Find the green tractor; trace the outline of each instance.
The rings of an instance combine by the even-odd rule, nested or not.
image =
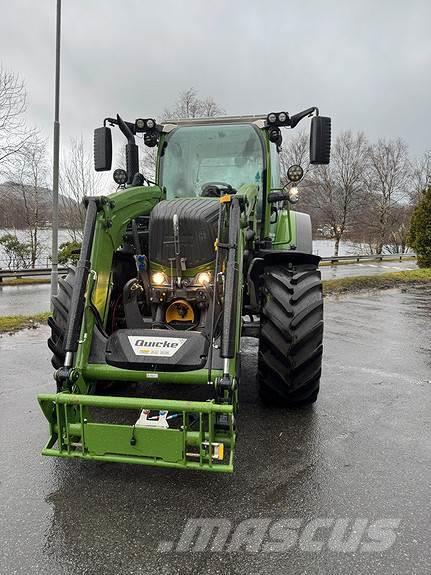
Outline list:
[[[94,131],[95,168],[98,172],[112,169],[112,126],[117,126],[126,138],[126,170],[115,170],[113,175],[119,190],[106,197],[86,197],[86,220],[78,265],[59,281],[59,293],[53,299],[50,344],[57,391],[37,397],[49,424],[50,436],[43,455],[222,472],[232,472],[236,438],[236,416],[241,375],[241,336],[251,336],[259,339],[257,380],[262,401],[295,408],[313,403],[318,396],[322,354],[323,312],[319,258],[313,254],[310,216],[290,209],[298,197],[294,184],[303,177],[302,167],[293,165],[287,172],[289,182],[281,187],[279,161],[283,127],[293,128],[303,119],[311,115],[310,163],[328,165],[330,156],[331,119],[320,116],[316,107],[291,116],[284,112],[252,116],[173,120],[159,124],[153,119],[138,118],[133,124],[118,117],[105,119],[103,126]],[[155,183],[140,174],[136,137],[142,137],[145,145],[158,148]]]

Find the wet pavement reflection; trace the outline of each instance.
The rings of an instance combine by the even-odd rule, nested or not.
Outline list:
[[[383,293],[326,299],[325,348],[321,394],[315,407],[297,412],[265,408],[258,400],[255,381],[257,345],[253,339],[243,340],[243,375],[240,394],[239,433],[235,473],[231,476],[152,469],[141,466],[72,462],[40,457],[40,450],[47,438],[46,424],[35,400],[37,392],[54,390],[45,338],[49,334],[46,327],[0,338],[0,431],[1,452],[0,489],[0,573],[51,574],[119,574],[218,573],[225,574],[332,573],[378,574],[429,573],[431,428],[430,409],[431,375],[431,289],[410,289],[404,293],[394,289]],[[320,553],[294,547],[284,553],[247,552],[203,552],[157,551],[161,541],[178,541],[188,519],[197,517],[222,518],[236,526],[241,520],[295,518],[305,523],[313,519],[364,518],[370,522],[390,518],[400,519],[392,548],[381,552],[336,552],[324,544]],[[325,540],[324,527],[315,538]]]

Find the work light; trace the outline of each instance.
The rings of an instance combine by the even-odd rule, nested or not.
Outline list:
[[[303,176],[303,170],[301,166],[299,165],[293,165],[289,167],[287,171],[287,175],[288,179],[292,182],[297,182],[301,180]]]
[[[147,119],[139,118],[135,120],[135,124],[137,131],[143,132],[144,131],[149,131],[153,130],[156,126],[155,120],[151,118]]]
[[[120,168],[117,168],[113,173],[113,178],[115,182],[119,185],[124,185],[127,181],[127,174],[125,170]]]
[[[277,118],[276,114],[275,113],[271,113],[267,115],[267,120],[269,124],[274,124],[276,122]]]
[[[288,115],[284,112],[280,112],[278,115],[278,121],[281,123],[285,123],[287,120]]]
[[[268,134],[269,136],[269,140],[274,143],[278,143],[277,144],[281,142],[281,133],[279,128],[277,127],[275,127],[270,129]]]
[[[149,147],[153,147],[157,145],[158,141],[158,135],[156,131],[146,131],[144,135],[144,144]]]

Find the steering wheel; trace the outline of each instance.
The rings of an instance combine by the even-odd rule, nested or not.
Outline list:
[[[201,194],[202,197],[220,197],[223,193],[227,193],[232,194],[237,192],[232,187],[232,186],[224,182],[207,182],[202,185],[201,188],[202,191]]]

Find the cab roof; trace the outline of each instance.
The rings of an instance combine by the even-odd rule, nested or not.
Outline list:
[[[206,125],[229,124],[253,124],[260,128],[265,128],[267,125],[267,115],[250,115],[248,116],[223,116],[213,117],[195,118],[175,119],[169,120],[169,119],[162,123],[162,131],[166,133],[171,131],[178,126]]]

